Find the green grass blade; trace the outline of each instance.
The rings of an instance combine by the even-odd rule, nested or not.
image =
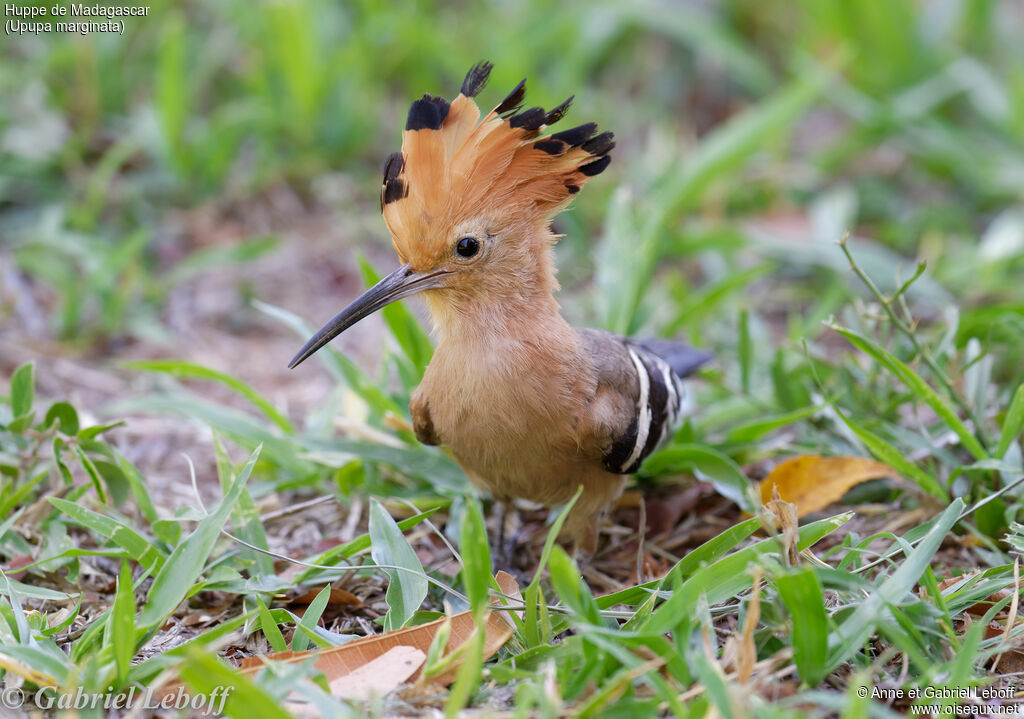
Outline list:
[[[189,594],[201,574],[222,529],[247,482],[259,457],[261,447],[257,447],[215,510],[201,520],[194,531],[175,548],[155,578],[147,596],[147,601],[138,618],[138,627],[144,631],[162,624],[165,620]]]
[[[123,562],[118,580],[112,609],[108,617],[109,641],[112,646],[119,680],[124,683],[131,665],[131,659],[135,652],[136,635],[135,628],[135,598],[131,568],[127,562]]]
[[[999,441],[993,457],[1002,459],[1010,447],[1011,443],[1019,437],[1024,427],[1024,383],[1017,387],[1009,406],[1002,427]]]
[[[833,324],[831,327],[848,339],[853,345],[873,358],[888,369],[920,399],[926,403],[960,439],[966,449],[978,460],[988,458],[988,454],[978,441],[944,400],[918,375],[907,365],[874,342],[849,329]]]
[[[897,605],[914,586],[929,564],[942,541],[958,519],[965,505],[958,497],[932,524],[927,533],[892,574],[888,577],[844,620],[830,637],[829,657],[824,670],[829,672],[849,657],[867,640],[875,626],[887,613],[887,605]]]
[[[825,600],[821,584],[812,568],[799,571],[779,574],[775,578],[776,587],[787,609],[793,625],[792,643],[795,661],[801,679],[809,686],[817,686],[826,675],[825,664],[827,658],[829,629],[825,608]]]
[[[922,489],[932,495],[944,501],[948,501],[948,494],[935,477],[928,473],[906,458],[904,454],[882,438],[853,422],[842,412],[837,409],[837,413],[842,420],[876,458],[912,480]]]
[[[293,636],[291,650],[297,652],[307,650],[309,639],[306,632],[301,631],[300,627],[310,632],[315,629],[326,607],[331,595],[331,588],[328,584],[316,596],[306,609]]]
[[[198,693],[210,697],[209,704],[213,715],[222,713],[232,717],[250,717],[254,719],[290,719],[291,714],[286,710],[254,680],[227,666],[214,655],[196,646],[189,646],[186,652],[187,659],[179,667],[180,676]],[[220,706],[220,698],[215,692],[219,691],[222,696],[225,688],[229,688],[222,712]]]
[[[74,445],[73,450],[85,470],[93,485],[101,502],[106,504],[107,498],[102,478],[94,463],[78,445]]]
[[[282,652],[288,649],[287,645],[279,628],[271,613],[261,597],[257,596],[256,599],[257,602],[261,629],[268,641],[273,651],[278,652]]]
[[[265,530],[258,511],[247,488],[240,493],[238,501],[232,512],[234,529],[234,534],[257,549],[243,546],[240,551],[243,557],[253,564],[250,574],[257,576],[269,576],[274,574],[273,559],[266,551],[269,547]],[[231,461],[218,437],[214,434],[214,443],[217,460],[217,468],[222,490],[226,492],[230,486],[235,476]]]
[[[124,367],[131,369],[158,372],[185,379],[195,379],[220,383],[247,399],[255,406],[272,422],[286,434],[294,434],[295,430],[290,421],[283,415],[265,398],[255,390],[240,380],[224,373],[193,363],[181,360],[146,360],[126,363]]]
[[[568,503],[564,506],[555,519],[546,537],[538,566],[528,588],[535,588],[539,586],[541,576],[549,561],[557,539],[562,527],[573,507],[583,492],[583,486],[580,485]]]
[[[686,469],[692,469],[702,480],[710,482],[718,493],[734,502],[750,514],[757,510],[752,504],[748,491],[751,485],[749,481],[734,461],[720,452],[705,446],[695,445],[677,445],[669,448],[655,455],[645,463],[644,469],[654,475],[670,471],[675,472]]]
[[[762,555],[778,554],[783,549],[778,537],[772,537],[740,550],[696,571],[675,590],[667,601],[658,608],[644,626],[644,632],[660,633],[670,631],[681,619],[690,615],[703,595],[709,605],[717,604],[730,598],[749,586],[750,580],[746,570],[749,564],[758,562]],[[806,549],[853,517],[853,513],[845,513],[803,526],[799,529],[798,550]]]
[[[663,578],[599,597],[597,601],[600,608],[606,609],[617,604],[637,604],[646,600],[657,588],[670,591],[676,582],[685,579],[703,565],[713,562],[745,540],[762,526],[758,518],[750,518],[735,525],[691,551],[676,564]]]
[[[385,617],[384,628],[388,631],[401,628],[409,622],[425,598],[428,590],[428,584],[421,564],[414,551],[391,516],[377,500],[370,501],[369,535],[372,541],[371,554],[377,564],[405,567],[408,571],[389,569],[383,570],[389,578],[386,599],[389,609]]]
[[[154,98],[164,140],[170,158],[179,171],[187,171],[190,165],[188,152],[184,141],[186,125],[189,115],[189,104],[186,62],[186,48],[185,21],[178,12],[165,16],[157,63]]]
[[[159,573],[165,562],[165,556],[158,548],[129,526],[69,501],[51,496],[48,501],[63,513],[77,523],[113,542],[124,549],[136,562],[152,573]]]
[[[472,496],[466,503],[466,510],[463,515],[460,550],[463,566],[462,572],[465,592],[470,601],[470,608],[477,617],[486,608],[492,581],[491,553],[482,512],[478,500]]]
[[[339,558],[344,559],[352,556],[370,547],[371,543],[370,534],[366,533],[342,545],[330,548],[309,563],[320,565],[331,565]],[[397,522],[398,529],[403,532],[419,524],[439,510],[439,508],[432,508],[426,511]],[[304,572],[298,575],[296,579],[297,584],[305,583],[310,575],[321,570],[311,568],[307,568]]]
[[[10,400],[13,418],[17,418],[28,414],[32,408],[34,396],[34,363],[29,362],[18,367],[11,376],[10,387]]]
[[[734,426],[728,433],[727,438],[730,442],[744,443],[756,441],[764,435],[788,425],[813,416],[821,409],[817,406],[809,406],[780,414],[760,418]]]

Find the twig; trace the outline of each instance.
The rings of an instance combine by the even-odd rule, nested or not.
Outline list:
[[[644,584],[644,563],[645,545],[646,523],[647,523],[645,498],[641,495],[639,506],[638,531],[638,543],[636,561],[637,584]]]
[[[854,259],[846,243],[850,233],[846,233],[838,244],[848,260],[853,271],[880,303],[894,326],[910,340],[915,350],[946,390],[951,399],[966,415],[972,422],[975,436],[984,449],[988,452],[988,443],[983,431],[981,423],[975,415],[971,407],[963,400],[955,389],[948,375],[940,368],[926,348],[918,340],[913,328],[903,319],[898,316],[892,306],[893,302],[905,292],[911,283],[919,277],[924,270],[925,263],[920,263],[913,277],[901,286],[895,295],[889,298],[884,295]]]

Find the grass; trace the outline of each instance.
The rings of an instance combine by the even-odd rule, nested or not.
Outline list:
[[[230,683],[229,716],[284,716],[293,690],[324,713],[358,716],[436,709],[453,716],[467,707],[504,716],[880,716],[964,700],[929,696],[930,687],[1003,687],[1020,668],[1019,568],[1024,407],[1024,225],[1019,191],[1024,161],[1024,58],[1013,29],[1020,11],[1008,1],[950,4],[944,14],[912,2],[608,3],[411,4],[407,12],[305,0],[253,8],[242,2],[160,5],[120,36],[7,38],[0,57],[0,364],[11,378],[0,398],[0,668],[5,684],[47,701],[64,691],[110,692],[162,686],[172,674],[200,693]],[[576,92],[574,116],[615,130],[620,142],[613,165],[558,222],[561,299],[572,320],[625,333],[684,337],[718,356],[697,385],[698,410],[666,450],[648,460],[635,481],[647,504],[614,515],[632,533],[645,516],[694,490],[694,477],[712,488],[676,518],[671,548],[662,533],[639,547],[611,532],[596,566],[583,570],[541,528],[508,644],[484,662],[480,643],[468,646],[453,686],[438,693],[350,706],[332,697],[311,665],[270,665],[257,680],[237,672],[237,656],[323,646],[469,609],[480,623],[492,581],[483,504],[449,455],[414,441],[406,408],[433,346],[415,311],[397,305],[384,314],[381,361],[365,363],[329,347],[317,355],[327,390],[309,407],[284,400],[304,376],[273,382],[243,366],[207,366],[180,335],[180,298],[212,284],[251,303],[246,327],[306,339],[317,320],[302,296],[237,279],[300,245],[284,218],[210,242],[181,231],[180,217],[211,207],[254,213],[286,188],[307,213],[353,229],[333,252],[351,256],[385,241],[375,203],[381,158],[394,149],[406,102],[427,90],[454,89],[466,68],[485,56],[497,64],[485,101],[528,74],[533,102],[549,106]],[[841,505],[795,522],[785,504],[756,500],[755,483],[783,460],[799,454],[875,457],[899,475],[854,487]],[[134,443],[145,416],[170,415],[209,429],[214,442],[188,447],[195,493],[169,494]],[[60,394],[58,356],[128,381],[130,389],[96,404],[84,383]],[[327,494],[343,509],[322,521],[310,499]],[[348,610],[323,589],[354,590],[365,605]],[[345,539],[328,547],[301,535],[303,524]],[[365,260],[350,271],[368,284],[381,274]],[[177,484],[189,487],[188,466],[180,461]]]

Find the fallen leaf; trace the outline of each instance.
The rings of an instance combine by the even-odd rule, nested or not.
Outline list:
[[[887,465],[868,458],[856,457],[823,457],[819,455],[803,455],[781,462],[760,485],[761,502],[771,501],[773,489],[777,489],[782,500],[796,505],[800,517],[822,509],[838,500],[850,489],[857,484],[874,479],[897,476],[895,471]]]
[[[352,672],[337,678],[328,684],[332,695],[351,700],[367,700],[375,696],[384,696],[400,686],[423,665],[426,655],[417,648],[406,646],[397,646]],[[298,693],[293,693],[285,703],[285,708],[295,717],[317,717],[322,716],[316,706],[304,701]]]
[[[31,564],[36,560],[30,555],[18,555],[11,558],[4,569],[8,578],[20,581],[26,573],[20,569]]]
[[[331,587],[328,603],[328,606],[346,605],[349,606],[358,606],[362,605],[362,601],[352,593],[346,590]],[[309,606],[318,595],[320,590],[312,589],[292,599],[288,602],[288,607],[305,606]]]
[[[393,649],[401,647],[416,649],[426,655],[437,632],[446,621],[450,621],[450,633],[444,654],[453,653],[469,639],[475,627],[471,611],[467,611],[425,624],[396,630],[354,640],[335,647],[298,652],[288,651],[244,659],[241,665],[242,673],[256,674],[266,661],[301,662],[312,656],[316,667],[322,672],[331,684],[364,668]],[[514,633],[514,623],[501,612],[491,612],[486,616],[485,629],[484,658],[491,657]],[[518,583],[506,572],[498,572],[496,580],[503,593],[510,596],[518,596]],[[457,662],[447,673],[432,680],[447,685],[453,681],[458,667]],[[421,662],[404,681],[415,681],[421,667]]]
[[[755,564],[754,571],[753,590],[749,601],[743,626],[741,631],[735,632],[727,638],[723,654],[723,663],[735,669],[737,678],[740,683],[746,684],[752,675],[757,659],[757,648],[755,642],[754,632],[760,619],[760,597],[763,569]]]
[[[373,695],[384,695],[401,685],[421,668],[426,658],[426,654],[417,648],[409,646],[397,646],[359,668],[328,683],[333,696],[354,699],[367,699]]]
[[[763,525],[772,532],[780,534],[786,566],[796,566],[799,552],[798,545],[799,536],[798,517],[798,509],[796,505],[781,499],[777,487],[773,487],[771,500],[763,503],[763,510],[759,515]]]

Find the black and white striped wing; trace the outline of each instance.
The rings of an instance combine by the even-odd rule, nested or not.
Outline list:
[[[626,474],[635,472],[646,458],[667,442],[681,425],[687,413],[692,407],[685,383],[665,360],[637,344],[627,341],[624,344],[639,382],[639,387],[634,416],[626,431],[616,438],[604,457],[604,466],[613,473]]]

